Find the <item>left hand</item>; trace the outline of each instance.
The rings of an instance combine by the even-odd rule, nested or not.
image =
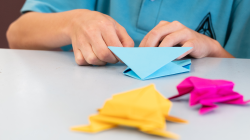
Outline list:
[[[189,54],[190,55],[195,58],[212,57],[216,57],[233,58],[233,56],[229,53],[221,46],[219,42],[205,35],[199,33],[189,28],[188,28],[179,22],[177,21],[169,22],[165,21],[161,21],[158,25],[149,32],[140,43],[139,47],[173,47],[177,45],[179,46],[186,47],[193,47],[193,48],[176,59],[180,59],[184,57]]]

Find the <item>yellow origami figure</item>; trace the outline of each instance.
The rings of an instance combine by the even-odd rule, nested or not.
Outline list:
[[[90,125],[72,127],[71,130],[75,131],[88,132],[92,133],[101,131],[113,128],[119,126],[123,126],[136,127],[141,131],[150,134],[171,138],[177,139],[178,137],[176,134],[166,131],[166,124],[165,120],[181,123],[186,123],[187,121],[174,117],[168,115],[171,108],[172,104],[169,100],[165,98],[156,90],[154,85],[149,85],[149,86],[142,88],[119,94],[113,95],[112,99],[107,100],[104,105],[103,108],[99,109],[99,113],[94,115],[90,116],[89,121],[90,119]]]

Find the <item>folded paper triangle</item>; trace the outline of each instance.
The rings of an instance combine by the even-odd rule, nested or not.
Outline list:
[[[165,76],[182,73],[191,71],[190,70],[191,60],[187,60],[173,61],[174,60],[192,48],[193,47],[136,47],[132,48],[120,47],[111,47],[110,45],[109,49],[127,65],[128,67],[124,72],[125,75],[138,79],[142,80],[146,80],[160,77]]]
[[[81,126],[72,127],[72,130],[76,131],[89,132],[93,133],[113,128],[119,125],[133,127],[137,128],[141,131],[150,134],[171,138],[179,138],[176,134],[166,131],[166,124],[165,120],[181,123],[186,123],[186,121],[169,115],[170,110],[173,104],[163,96],[156,90],[154,85],[149,85],[149,86],[118,94],[114,95],[111,99],[107,100],[104,105],[100,110],[99,108],[99,113],[94,115],[90,116],[89,121],[90,119],[90,124]]]

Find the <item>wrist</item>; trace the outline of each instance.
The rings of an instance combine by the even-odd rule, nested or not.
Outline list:
[[[210,54],[209,53],[209,57],[213,57],[228,58],[234,58],[231,54],[224,49],[217,40],[212,39],[212,45],[211,43],[212,49],[212,50]]]
[[[64,28],[63,26],[64,30],[64,32],[70,39],[71,37],[74,33],[75,28],[77,25],[75,24],[79,24],[79,21],[81,17],[82,16],[86,15],[86,13],[91,11],[92,10],[82,9],[74,9],[76,10],[67,11],[67,13]]]
[[[210,53],[209,56],[214,57],[219,57],[221,53],[223,50],[222,46],[220,44],[217,40],[212,39],[211,46],[212,48]]]

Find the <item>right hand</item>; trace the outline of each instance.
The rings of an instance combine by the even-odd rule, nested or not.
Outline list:
[[[74,14],[72,21],[70,21],[69,29],[69,33],[68,33],[72,43],[73,49],[75,56],[75,60],[78,65],[104,65],[108,62],[109,63],[116,63],[120,60],[108,49],[108,46],[125,47],[134,47],[134,43],[131,37],[129,36],[124,27],[117,23],[114,19],[107,15],[103,14],[99,12],[82,9],[73,10]]]

